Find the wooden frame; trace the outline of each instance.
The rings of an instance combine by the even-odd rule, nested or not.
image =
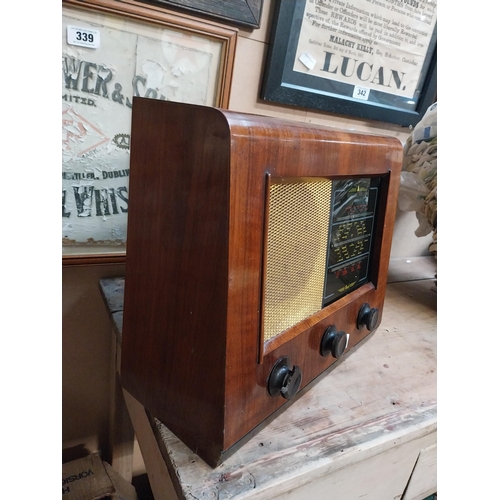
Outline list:
[[[133,96],[139,96],[195,103],[222,108],[228,107],[237,35],[237,29],[223,26],[215,22],[200,20],[188,15],[171,12],[131,0],[116,1],[108,0],[63,0],[63,70],[62,87],[63,109],[63,173],[62,214],[63,230],[62,265],[105,264],[125,263],[131,111]],[[80,31],[99,32],[99,47],[84,47],[67,42],[68,25]]]
[[[400,9],[381,2],[372,4],[357,0],[348,3],[308,2],[304,0],[277,0],[261,96],[264,100],[408,126],[418,123],[427,109],[435,101],[437,78],[437,44],[436,3],[406,2]],[[412,21],[418,11],[428,23]],[[419,10],[412,5],[421,5]]]
[[[251,28],[259,28],[261,17],[263,0],[226,0],[223,2],[215,2],[212,0],[140,0],[147,1],[163,5],[169,8],[186,10],[201,15],[215,18],[224,21]]]

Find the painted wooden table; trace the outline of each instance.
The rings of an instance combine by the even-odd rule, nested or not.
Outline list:
[[[214,469],[205,464],[125,390],[124,397],[133,428],[140,446],[155,500],[188,499],[222,499],[355,500],[420,500],[437,491],[436,467],[437,431],[436,358],[436,309],[437,297],[434,279],[435,263],[433,259],[417,258],[392,260],[382,322],[379,328],[312,384],[295,402],[273,419],[222,465]],[[101,289],[117,335],[118,353],[116,357],[118,368],[124,278],[101,280]],[[123,446],[116,459],[123,464],[132,457],[123,456]],[[118,407],[116,422],[126,422]]]

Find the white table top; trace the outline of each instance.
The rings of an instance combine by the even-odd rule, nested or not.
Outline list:
[[[148,420],[143,407],[125,391],[125,397],[140,444],[145,432],[150,433],[145,438],[152,442],[153,435],[157,446],[154,468],[159,467],[156,476],[161,486],[161,474],[168,470],[178,496],[187,499],[200,498],[269,499],[300,485],[311,477],[329,473],[349,466],[403,443],[434,433],[437,427],[436,356],[436,336],[437,298],[431,260],[425,259],[412,265],[424,266],[425,274],[404,270],[406,262],[399,262],[388,286],[381,325],[377,330],[348,353],[344,359],[317,379],[296,401],[268,423],[233,455],[213,470],[155,418]],[[141,446],[145,463],[151,463],[146,446]],[[158,464],[158,456],[163,456],[163,464]],[[173,488],[165,483],[165,489]]]

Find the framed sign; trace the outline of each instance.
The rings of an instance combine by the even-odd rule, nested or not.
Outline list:
[[[214,23],[202,22],[191,17],[168,13],[162,9],[130,1],[96,0],[92,1],[64,0],[62,7],[62,265],[125,262],[127,222],[130,133],[133,96],[139,96],[226,108],[228,104],[237,32]]]
[[[251,28],[259,28],[261,16],[263,0],[227,0],[223,1],[203,0],[140,0],[147,1],[163,5],[169,8],[186,10],[198,14],[215,18],[224,21]]]
[[[306,0],[277,0],[273,21],[272,33],[261,93],[264,100],[408,126],[418,123],[436,95],[437,67],[437,0]]]

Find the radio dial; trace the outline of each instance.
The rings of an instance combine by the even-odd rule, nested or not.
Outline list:
[[[333,325],[326,329],[321,342],[321,355],[325,357],[331,354],[333,357],[338,359],[344,352],[347,346],[348,338],[346,332],[339,330]]]
[[[364,303],[360,309],[357,320],[357,327],[360,331],[365,325],[369,331],[373,330],[377,326],[379,314],[379,310],[376,308],[370,308],[369,303]]]

